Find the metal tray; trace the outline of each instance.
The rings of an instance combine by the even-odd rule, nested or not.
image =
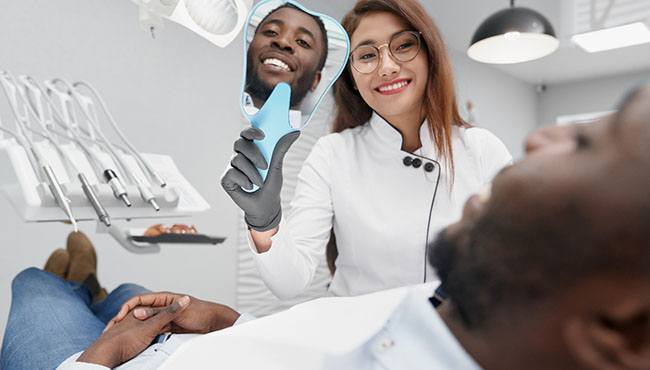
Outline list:
[[[166,233],[155,237],[149,236],[131,236],[130,239],[136,242],[159,244],[167,243],[184,244],[212,244],[214,245],[222,243],[227,238],[223,237],[215,237],[202,234],[186,234]]]

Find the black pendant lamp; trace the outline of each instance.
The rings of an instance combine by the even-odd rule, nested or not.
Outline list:
[[[559,47],[559,41],[551,24],[543,15],[532,9],[521,7],[516,7],[513,0],[511,0],[510,8],[504,9],[487,18],[477,29],[472,39],[471,44],[467,52],[469,57],[480,62],[494,64],[509,64],[525,62],[541,58],[554,52]]]

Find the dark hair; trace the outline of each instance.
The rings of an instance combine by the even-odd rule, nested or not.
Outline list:
[[[323,50],[317,67],[320,72],[323,69],[327,60],[328,54],[328,38],[326,29],[323,20],[319,17],[309,13],[297,6],[291,3],[286,3],[270,11],[260,22],[257,26],[264,24],[268,17],[277,11],[281,9],[286,8],[293,9],[301,12],[311,17],[317,24],[321,32],[321,37],[323,45]],[[257,29],[254,31],[257,32]]]

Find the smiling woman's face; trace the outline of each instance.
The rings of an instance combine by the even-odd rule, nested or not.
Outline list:
[[[373,72],[366,74],[360,73],[352,67],[351,70],[355,85],[365,102],[375,111],[384,118],[389,119],[409,112],[422,111],[424,94],[428,79],[428,66],[427,53],[423,44],[418,54],[413,60],[406,62],[400,62],[391,57],[386,46],[380,49],[380,61],[377,67]],[[351,47],[353,51],[360,45],[372,45],[376,47],[389,43],[393,36],[403,31],[415,31],[402,19],[390,13],[384,12],[368,13],[360,22],[357,28],[351,36]]]

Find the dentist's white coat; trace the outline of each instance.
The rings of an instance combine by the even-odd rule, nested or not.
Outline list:
[[[497,172],[512,161],[512,157],[501,141],[487,130],[480,128],[454,128],[452,139],[455,168],[452,187],[451,172],[439,158],[425,121],[420,130],[422,147],[413,154],[401,150],[402,138],[398,131],[375,113],[369,122],[359,127],[323,137],[317,142],[302,168],[290,209],[284,213],[279,232],[273,237],[270,251],[258,253],[249,237],[249,243],[254,253],[256,264],[264,281],[273,293],[280,298],[289,298],[301,293],[311,282],[321,257],[325,252],[331,229],[335,232],[339,255],[329,293],[336,296],[353,296],[390,288],[421,283],[437,279],[426,263],[426,246],[441,229],[459,218],[466,199],[490,182]],[[404,164],[404,157],[419,158],[423,163],[417,168]],[[426,171],[427,163],[435,164],[431,172]]]

